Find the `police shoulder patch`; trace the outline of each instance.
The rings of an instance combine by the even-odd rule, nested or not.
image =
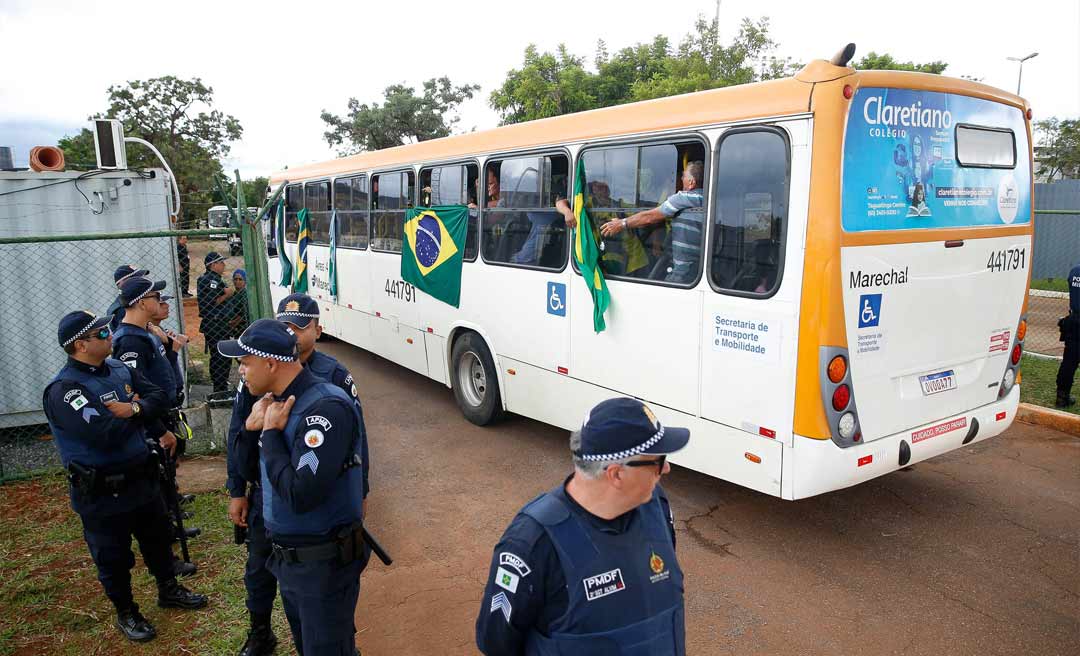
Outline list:
[[[350,388],[350,392],[351,394],[354,398],[358,398],[358,393],[355,384],[352,384]]]
[[[522,558],[511,552],[501,552],[499,555],[499,565],[512,568],[522,577],[528,576],[531,571],[531,569]]]
[[[318,425],[325,431],[329,431],[332,425],[330,421],[324,417],[319,415],[307,416],[305,422],[307,426],[313,426]]]
[[[124,361],[138,358],[138,352],[129,351],[122,354],[119,357],[120,361]]]
[[[305,433],[303,439],[305,446],[313,449],[319,447],[324,443],[325,439],[324,433],[317,429],[311,429]]]
[[[213,281],[210,281],[209,283],[209,287],[212,289],[216,289],[217,287],[217,283]]]
[[[84,407],[88,402],[88,401],[81,389],[76,388],[67,392],[64,397],[64,402],[68,404],[73,410],[77,411]]]

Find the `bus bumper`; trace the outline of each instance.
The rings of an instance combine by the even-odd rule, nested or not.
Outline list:
[[[997,402],[857,446],[842,449],[830,440],[819,440],[796,435],[792,450],[784,457],[783,496],[788,499],[800,499],[852,486],[959,448],[997,436],[1011,425],[1016,415],[1020,396],[1020,385],[1014,385],[1008,394]],[[907,461],[902,461],[904,452],[909,453]]]

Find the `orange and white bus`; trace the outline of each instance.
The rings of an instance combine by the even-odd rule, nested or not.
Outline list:
[[[786,499],[799,499],[852,485],[996,435],[1008,428],[1017,410],[1032,241],[1032,163],[1029,106],[1018,96],[974,82],[927,74],[853,70],[848,55],[809,64],[795,76],[557,117],[289,168],[273,175],[271,185],[286,185],[285,252],[295,259],[296,212],[310,210],[312,241],[307,253],[312,286],[328,333],[448,385],[468,419],[483,425],[510,411],[568,429],[578,428],[589,407],[606,398],[624,394],[647,401],[664,423],[691,427],[691,445],[672,459],[679,465]],[[399,277],[403,219],[408,205],[474,204],[464,251],[460,307],[452,307],[419,292]],[[630,228],[603,240],[603,264],[611,297],[606,331],[594,333],[591,296],[571,256],[572,233],[554,205],[569,194],[578,160],[585,160],[588,206],[596,224],[619,220],[659,206],[674,194],[696,193],[696,205],[649,225]],[[327,277],[330,213],[337,212],[338,296],[330,297]],[[277,257],[270,257],[271,279],[277,280]],[[288,290],[273,286],[275,301]]]

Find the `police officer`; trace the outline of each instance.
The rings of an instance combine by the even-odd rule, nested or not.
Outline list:
[[[123,265],[114,270],[114,282],[118,290],[119,290],[124,281],[132,277],[147,276],[150,272],[145,269],[137,269],[132,265]],[[119,294],[106,311],[107,316],[110,318],[110,329],[114,332],[118,329],[124,315],[124,306],[121,298]]]
[[[1061,339],[1064,343],[1064,352],[1057,376],[1057,397],[1055,405],[1061,408],[1071,407],[1077,401],[1070,394],[1077,370],[1080,365],[1080,264],[1076,264],[1070,272],[1068,277],[1069,289],[1069,315],[1061,319],[1059,326],[1061,330]]]
[[[228,381],[231,361],[220,354],[216,346],[218,342],[229,337],[229,328],[228,323],[230,307],[228,301],[233,294],[233,289],[227,286],[221,275],[225,267],[225,258],[212,250],[204,258],[206,272],[197,280],[197,302],[201,321],[200,330],[204,335],[206,347],[210,356],[209,371],[213,387],[213,397],[220,398],[227,395]]]
[[[356,403],[338,387],[320,379],[300,364],[295,334],[285,323],[269,319],[256,320],[238,339],[219,342],[220,353],[240,359],[240,373],[248,390],[258,398],[245,423],[245,430],[260,431],[259,443],[262,510],[265,526],[273,545],[267,567],[279,583],[283,604],[297,650],[304,654],[356,654],[353,618],[359,591],[359,577],[368,556],[362,537],[362,467],[363,439]]]
[[[149,330],[152,320],[160,313],[161,292],[166,286],[165,281],[152,281],[144,277],[130,277],[121,284],[121,299],[125,310],[124,319],[113,336],[113,356],[129,367],[140,371],[147,379],[165,392],[167,399],[167,409],[161,418],[147,425],[147,433],[152,436],[160,435],[159,442],[175,456],[179,444],[175,432],[179,430],[179,389],[176,378],[176,371],[168,358],[169,350],[156,334]],[[174,573],[179,576],[190,576],[197,572],[197,565],[178,559],[174,553],[172,561]],[[162,489],[163,500],[167,500],[173,491]]]
[[[604,401],[592,409],[582,428],[570,437],[575,472],[561,485],[531,501],[517,514],[496,547],[476,626],[477,646],[486,655],[639,654],[653,656],[684,655],[683,576],[675,555],[675,532],[668,500],[657,483],[670,469],[665,456],[683,448],[690,437],[687,429],[662,426],[647,405],[628,397]]]
[[[256,400],[241,381],[238,387],[228,434],[227,487],[231,497],[229,515],[233,523],[247,530],[246,542],[248,553],[244,579],[251,626],[239,656],[256,656],[272,653],[278,641],[271,628],[270,617],[277,586],[276,578],[266,567],[272,548],[264,526],[259,475],[258,430],[245,430],[244,425]],[[282,299],[278,306],[277,319],[286,323],[296,336],[299,362],[321,380],[330,382],[345,392],[357,407],[362,466],[362,492],[365,510],[368,491],[369,462],[362,410],[352,375],[332,356],[316,351],[316,343],[322,332],[318,303],[305,294],[293,294]]]
[[[66,364],[45,389],[42,402],[62,463],[69,472],[71,505],[83,523],[84,535],[105,593],[117,610],[117,626],[133,642],[154,639],[157,631],[141,613],[132,596],[130,571],[135,561],[129,545],[134,535],[147,565],[157,581],[159,607],[197,609],[208,604],[205,596],[192,593],[177,582],[171,567],[171,533],[158,486],[156,464],[147,445],[144,421],[157,419],[167,406],[166,393],[148,381],[141,373],[109,358],[111,338],[107,317],[98,317],[88,311],[76,311],[63,316],[58,327],[58,342],[69,356]]]
[[[187,246],[188,238],[186,235],[182,235],[177,238],[176,244],[177,258],[179,273],[179,284],[183,298],[190,298],[190,258]]]

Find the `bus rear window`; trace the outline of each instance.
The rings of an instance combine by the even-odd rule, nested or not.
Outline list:
[[[1015,136],[1011,130],[990,128],[971,125],[956,125],[956,147],[957,161],[961,166],[991,168],[1015,168],[1016,158]]]

